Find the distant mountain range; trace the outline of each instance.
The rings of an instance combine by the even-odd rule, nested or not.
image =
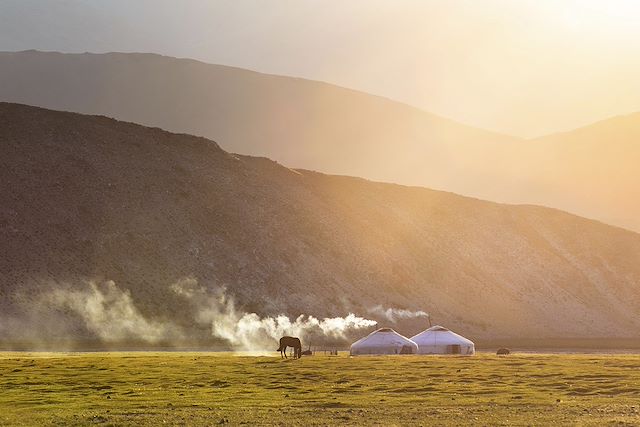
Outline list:
[[[28,51],[15,53],[0,53],[0,100],[92,114],[99,114],[169,130],[203,136],[218,141],[226,151],[269,157],[287,166],[362,177],[388,182],[425,186],[500,202],[540,204],[565,210],[633,230],[640,231],[640,148],[640,115],[613,118],[575,131],[533,140],[523,140],[466,126],[391,100],[315,81],[263,74],[241,69],[149,54],[67,54]]]
[[[112,279],[123,295],[114,301],[118,319],[132,314],[127,305],[132,302],[145,320],[134,319],[142,328],[169,321],[188,331],[194,324],[193,310],[176,292],[176,283],[191,281],[204,288],[223,288],[237,303],[236,309],[265,314],[341,316],[350,311],[368,317],[377,306],[429,311],[438,322],[474,339],[509,337],[639,337],[640,320],[640,235],[553,209],[492,203],[444,192],[288,168],[266,158],[230,154],[209,140],[100,117],[53,111],[18,104],[0,103],[0,296],[0,337],[33,337],[41,340],[94,334],[99,325],[111,328],[104,295],[91,299],[79,299],[91,280],[99,284]],[[406,334],[424,328],[424,318],[407,326]],[[100,315],[84,322],[77,315],[82,310]],[[59,306],[61,291],[68,292],[70,302]],[[136,58],[145,63],[148,57],[121,56],[126,63]],[[78,61],[111,57],[71,56]]]

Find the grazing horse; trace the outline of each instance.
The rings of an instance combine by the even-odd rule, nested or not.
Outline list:
[[[294,358],[301,358],[302,348],[300,339],[296,337],[284,336],[279,340],[280,346],[276,351],[278,351],[281,353],[281,357],[287,358],[286,351],[287,347],[292,347],[294,350]]]

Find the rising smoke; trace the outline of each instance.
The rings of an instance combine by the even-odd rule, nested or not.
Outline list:
[[[211,325],[211,332],[213,336],[225,340],[235,350],[272,350],[278,339],[284,335],[299,336],[304,342],[317,341],[322,342],[345,339],[348,332],[377,325],[376,321],[363,318],[350,313],[346,316],[320,319],[312,316],[300,315],[292,321],[288,316],[284,315],[262,317],[255,313],[248,313],[237,309],[234,300],[226,294],[225,289],[209,290],[201,286],[193,279],[186,279],[172,285],[172,290],[178,295],[190,300],[194,307],[195,319],[201,324]]]
[[[386,309],[379,305],[368,310],[369,313],[376,316],[382,317],[392,322],[395,322],[399,320],[419,318],[425,317],[429,317],[428,313],[421,311],[411,311],[406,309],[386,308]]]
[[[108,343],[129,340],[140,340],[144,342],[153,344],[176,335],[174,325],[146,319],[135,306],[129,292],[120,290],[112,280],[101,285],[91,282],[88,289],[82,290],[56,290],[45,297],[46,302],[54,308],[71,310],[84,322],[84,326],[104,342]]]
[[[24,305],[20,318],[4,316],[0,335],[19,337],[32,342],[48,342],[55,333],[55,342],[73,343],[78,337],[78,330],[69,323],[71,319],[89,333],[104,343],[115,345],[124,342],[177,345],[183,342],[202,342],[191,335],[191,328],[197,328],[202,332],[209,330],[209,336],[235,350],[244,351],[274,350],[280,337],[286,335],[299,336],[306,345],[341,345],[362,334],[362,330],[376,326],[378,322],[350,313],[343,317],[331,317],[321,318],[304,314],[292,318],[286,315],[265,316],[242,310],[225,288],[201,286],[196,279],[185,278],[169,286],[175,303],[180,302],[190,310],[185,323],[177,323],[145,316],[137,307],[129,291],[121,289],[112,281],[101,283],[90,282],[82,289],[63,288],[54,290]],[[393,322],[404,319],[427,317],[426,312],[377,306],[367,311],[375,318]],[[167,311],[165,318],[170,318],[173,313]],[[38,331],[42,332],[45,336],[38,335]]]

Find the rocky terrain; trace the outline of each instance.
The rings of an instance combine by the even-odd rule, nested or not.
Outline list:
[[[538,204],[557,208],[640,232],[640,186],[638,137],[640,133],[640,115],[617,117],[582,129],[533,140],[523,140],[470,127],[391,100],[315,81],[263,74],[236,68],[150,54],[67,54],[27,51],[0,53],[0,100],[91,114],[98,114],[173,131],[203,136],[216,141],[227,151],[268,157],[287,166],[362,177],[380,181],[423,186],[501,202]]]
[[[33,337],[42,340],[79,335],[134,340],[146,337],[135,333],[135,327],[170,337],[166,324],[186,332],[194,328],[196,311],[204,313],[202,303],[195,308],[193,295],[202,302],[222,288],[240,311],[269,315],[342,316],[349,312],[383,321],[375,312],[375,307],[428,311],[436,321],[474,338],[527,337],[638,337],[640,298],[640,235],[542,206],[497,204],[424,188],[403,186],[287,168],[269,159],[229,154],[211,140],[99,117],[47,110],[18,104],[0,103],[0,303],[2,310],[0,333],[5,337]],[[407,325],[417,331],[426,324],[423,318]],[[97,296],[81,299],[90,290],[103,289]]]

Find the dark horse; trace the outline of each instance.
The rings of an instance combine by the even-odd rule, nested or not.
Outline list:
[[[286,351],[287,347],[292,347],[294,350],[294,358],[301,358],[302,348],[300,339],[296,337],[284,336],[279,340],[280,346],[276,351],[278,351],[281,353],[281,357],[287,358]]]

